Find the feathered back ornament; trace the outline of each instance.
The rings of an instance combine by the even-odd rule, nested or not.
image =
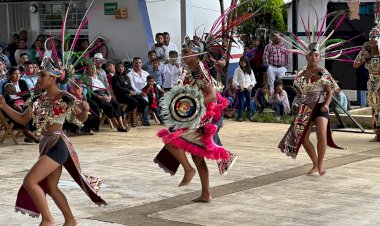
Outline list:
[[[317,13],[314,8],[316,19],[314,24],[311,28],[310,23],[310,17],[308,17],[307,26],[302,16],[300,16],[303,27],[305,31],[306,37],[306,42],[299,37],[292,33],[288,34],[285,34],[278,32],[274,34],[287,44],[294,48],[292,49],[287,49],[289,52],[301,55],[306,55],[310,52],[315,52],[319,53],[322,59],[336,60],[340,61],[353,62],[353,60],[348,58],[345,54],[356,52],[360,50],[362,46],[343,47],[345,43],[349,43],[353,39],[357,37],[355,37],[348,40],[337,38],[331,38],[334,33],[338,29],[345,19],[346,17],[343,13],[339,13],[334,17],[330,23],[325,26],[328,15],[326,13],[323,19],[321,25],[319,25],[319,21]],[[327,32],[334,26],[334,27],[328,34]]]

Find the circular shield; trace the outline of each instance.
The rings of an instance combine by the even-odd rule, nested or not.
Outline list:
[[[183,122],[187,122],[191,121],[197,117],[199,117],[199,114],[201,107],[199,100],[194,96],[190,93],[179,93],[172,99],[169,110],[170,114],[176,121]]]

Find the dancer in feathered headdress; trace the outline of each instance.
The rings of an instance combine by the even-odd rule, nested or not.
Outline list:
[[[38,160],[25,177],[24,182],[18,193],[16,203],[16,211],[28,214],[33,217],[38,217],[41,213],[42,217],[41,225],[54,225],[54,220],[48,208],[47,201],[45,197],[46,193],[51,196],[63,214],[67,225],[74,225],[77,223],[71,211],[65,196],[57,186],[61,175],[63,165],[73,178],[94,203],[101,205],[107,204],[101,197],[97,195],[97,190],[101,181],[96,178],[84,175],[81,170],[79,163],[78,157],[72,145],[62,130],[65,119],[79,123],[86,121],[88,116],[89,106],[87,102],[76,99],[73,95],[59,89],[57,84],[67,79],[70,72],[70,67],[66,67],[64,62],[65,58],[61,61],[58,57],[56,49],[53,48],[53,57],[44,57],[39,73],[38,84],[40,89],[44,92],[29,99],[26,104],[27,108],[24,113],[19,113],[14,111],[5,103],[4,98],[0,96],[0,108],[15,121],[24,124],[31,120],[41,133],[40,148],[40,156]],[[62,31],[64,34],[66,20],[65,18]]]
[[[375,21],[376,25],[372,29],[369,34],[369,41],[364,44],[361,50],[357,56],[353,65],[354,68],[357,68],[364,64],[366,69],[368,70],[369,76],[367,84],[367,88],[368,92],[367,97],[368,104],[372,109],[373,124],[373,128],[375,133],[375,137],[369,141],[374,142],[380,142],[380,47],[379,49],[380,41],[380,31],[379,27],[380,13],[380,4],[378,1],[376,4],[375,17]]]
[[[322,177],[325,173],[324,163],[323,161],[326,149],[326,144],[335,148],[340,148],[332,140],[329,122],[329,106],[332,99],[333,91],[337,85],[332,76],[325,68],[319,66],[321,59],[337,59],[345,54],[355,50],[355,48],[351,49],[339,49],[345,41],[343,40],[330,40],[330,37],[343,21],[343,16],[332,31],[324,39],[322,31],[323,25],[319,30],[315,27],[312,32],[305,28],[309,42],[305,42],[293,34],[289,37],[281,36],[281,38],[296,47],[296,50],[288,50],[306,56],[307,66],[299,71],[295,79],[294,84],[301,91],[304,96],[297,115],[293,122],[278,146],[286,155],[296,158],[301,144],[303,145],[313,163],[313,168],[306,174],[310,175],[318,171]],[[312,126],[317,126],[317,136],[318,142],[316,155],[315,149],[309,138]],[[325,17],[322,24],[326,21],[326,15]],[[331,27],[331,24],[326,27]]]
[[[202,187],[202,192],[199,198],[192,200],[198,202],[208,202],[212,199],[209,189],[209,180],[208,169],[204,158],[217,160],[220,174],[225,174],[236,160],[236,156],[228,151],[223,147],[217,134],[222,122],[222,110],[228,106],[228,101],[224,98],[216,91],[217,87],[216,83],[206,63],[202,62],[201,57],[208,54],[213,50],[226,51],[227,47],[221,43],[222,38],[231,38],[225,34],[240,23],[254,14],[250,13],[230,21],[231,25],[224,29],[216,29],[224,20],[229,17],[232,10],[238,7],[236,0],[231,6],[215,23],[210,32],[199,37],[195,41],[186,36],[182,47],[182,55],[185,65],[177,86],[169,92],[165,94],[160,104],[165,123],[171,128],[160,130],[157,134],[165,144],[165,148],[158,154],[154,161],[167,172],[174,175],[180,163],[183,166],[185,173],[184,177],[179,186],[183,186],[189,184],[195,174],[195,170],[190,164],[184,152],[191,153],[201,179]]]

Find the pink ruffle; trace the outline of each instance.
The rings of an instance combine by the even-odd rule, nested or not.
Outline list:
[[[214,114],[215,112],[214,118],[214,122],[218,122],[220,119],[222,115],[223,111],[223,109],[227,108],[229,104],[229,100],[228,99],[223,97],[220,93],[216,93],[216,94],[218,101],[216,106],[215,107]]]
[[[201,156],[213,160],[229,159],[229,155],[226,149],[220,146],[216,145],[213,141],[213,136],[218,128],[212,124],[208,124],[203,128],[204,132],[202,142],[204,143],[204,147],[199,146],[188,142],[180,137],[187,129],[178,130],[174,132],[171,132],[167,129],[160,130],[156,135],[161,138],[165,144],[169,144],[197,156]]]

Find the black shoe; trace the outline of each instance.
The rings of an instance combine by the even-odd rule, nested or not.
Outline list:
[[[128,126],[127,128],[117,128],[117,131],[120,132],[128,132],[129,130]]]
[[[146,126],[150,126],[150,123],[148,122],[143,122],[143,125]]]

